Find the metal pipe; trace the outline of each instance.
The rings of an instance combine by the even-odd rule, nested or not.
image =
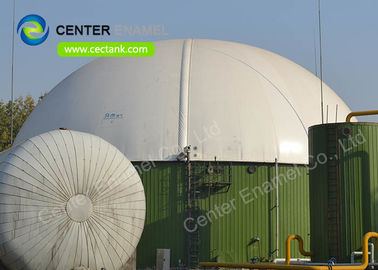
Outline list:
[[[286,269],[290,270],[290,269],[294,270],[298,269],[305,270],[330,270],[329,265],[308,265],[300,264],[302,265],[286,264],[262,263],[255,263],[257,264],[249,263],[228,263],[206,262],[201,262],[198,266],[205,267],[217,267],[236,268],[259,269]],[[362,264],[356,265],[332,265],[332,270],[364,270],[369,266],[368,259],[368,242],[370,238],[376,238],[378,241],[378,233],[374,232],[370,232],[365,234],[363,238],[362,245],[363,257]],[[285,251],[288,252],[288,250]]]
[[[185,152],[186,156],[186,163],[187,169],[186,167],[187,173],[187,201],[187,218],[190,219],[192,218],[192,214],[191,211],[192,209],[190,191],[191,193],[191,167],[190,150],[191,152],[190,146],[186,146],[183,151]],[[191,267],[191,254],[190,237],[190,233],[188,230],[186,236],[187,245],[186,250],[187,254],[187,264],[189,270]]]
[[[319,46],[320,72],[320,82],[321,100],[321,112],[322,124],[324,124],[324,103],[323,84],[323,70],[322,51],[322,37],[321,18],[321,2],[322,1],[318,0],[318,21],[319,39]]]
[[[275,167],[276,193],[276,255],[278,258],[279,254],[279,185],[278,166],[278,160],[279,159],[275,158]]]
[[[305,263],[301,264],[292,264],[288,265],[284,264],[266,263],[255,263],[257,264],[249,263],[224,263],[208,262],[204,262],[199,264],[200,267],[217,268],[234,268],[257,269],[271,269],[302,270],[330,270],[330,265],[325,263],[316,265],[317,264],[309,264]],[[333,270],[364,270],[367,268],[362,268],[360,264],[336,264],[331,266]],[[377,266],[378,264],[373,264],[369,263],[366,267],[371,266]]]
[[[309,258],[291,258],[291,262],[293,262],[297,264],[300,263],[304,263],[308,264],[306,263],[311,263],[311,259]],[[273,260],[273,263],[278,263],[282,264],[286,262],[286,258],[277,258]]]
[[[362,252],[360,251],[355,251],[351,253],[351,262],[352,264],[355,263],[355,259],[354,261],[355,255],[362,255]],[[369,253],[370,255],[370,252]]]
[[[15,27],[15,16],[16,0],[14,0],[13,3],[13,13],[12,32],[12,47],[11,62],[12,60],[11,67],[11,120],[10,141],[11,145],[13,145],[14,127],[14,51]]]
[[[312,251],[308,252],[304,251],[303,244],[303,239],[298,235],[293,234],[289,236],[286,241],[286,258],[285,262],[286,264],[290,264],[291,256],[291,241],[295,239],[298,240],[299,244],[299,249],[300,253],[304,256],[313,256],[314,254]]]
[[[371,248],[371,263],[374,264],[375,262],[375,256],[374,251],[375,247],[374,249],[374,244],[373,243],[369,243],[369,245]]]
[[[368,245],[370,248],[370,252],[368,252],[368,255],[371,255],[371,263],[374,263],[374,244],[372,243],[368,243]],[[355,251],[351,253],[351,263],[354,263],[355,262],[354,257],[355,259],[355,255],[363,255],[363,252],[361,251]]]
[[[331,264],[327,263],[315,263],[307,262],[299,263],[301,262],[297,262],[290,265],[305,265],[322,266],[328,266]],[[354,264],[348,263],[336,263],[331,266],[358,266],[361,264],[357,263],[352,263]],[[378,266],[378,264],[376,263],[369,263],[368,266],[371,267]]]
[[[351,118],[355,116],[359,116],[374,115],[378,115],[378,110],[370,110],[368,111],[362,111],[352,112],[348,114],[346,118],[346,122],[350,122]]]
[[[250,263],[225,263],[207,262],[203,262],[198,265],[201,267],[214,267],[218,268],[222,267],[227,268],[236,268],[257,269],[294,269],[292,270],[298,269],[302,269],[302,270],[307,266],[301,265],[288,265],[284,264],[264,263],[254,263],[256,264]],[[312,269],[317,270],[316,268],[305,268],[308,269]],[[329,270],[328,267],[323,269],[325,270]]]
[[[328,125],[328,119],[329,111],[329,107],[327,104],[326,109],[326,122]]]

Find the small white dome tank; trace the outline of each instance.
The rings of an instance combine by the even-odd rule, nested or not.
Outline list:
[[[68,130],[55,130],[31,138],[16,146],[2,155],[0,166],[0,257],[3,264],[9,269],[75,269],[81,267],[85,269],[124,269],[126,263],[135,251],[143,230],[145,215],[145,198],[143,186],[138,173],[130,162],[118,149],[99,137],[90,134]]]

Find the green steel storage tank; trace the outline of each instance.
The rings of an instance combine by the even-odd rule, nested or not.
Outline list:
[[[362,238],[366,232],[377,231],[378,227],[378,123],[371,123],[345,122],[347,123],[327,124],[314,126],[309,129],[310,175],[311,240],[311,249],[314,253],[313,261],[318,262],[325,262],[331,258],[336,258],[337,262],[350,262],[352,252],[361,250]]]
[[[138,263],[138,267],[144,268],[155,264],[155,249],[162,247],[171,249],[171,265],[178,266],[179,261],[186,262],[186,243],[188,235],[186,229],[190,231],[192,263],[200,261],[239,262],[249,261],[253,258],[266,260],[277,257],[276,252],[276,217],[275,168],[274,163],[220,162],[203,162],[195,161],[191,163],[193,177],[201,180],[194,189],[198,195],[192,202],[199,212],[191,214],[198,221],[194,224],[187,221],[187,189],[185,183],[186,164],[182,162],[159,162],[151,169],[140,174],[146,193],[146,225],[137,252],[137,257],[142,258]],[[309,249],[309,200],[308,171],[305,165],[278,164],[278,172],[280,176],[279,191],[279,241],[280,257],[284,257],[285,251],[285,241],[288,235],[295,233],[303,236],[305,243],[305,248]],[[303,257],[296,251],[292,251],[293,257]],[[141,168],[141,163],[135,163],[137,168]],[[208,174],[209,168],[214,168],[212,173]]]
[[[50,130],[62,127],[91,133],[103,138],[118,148],[139,169],[146,196],[146,215],[144,231],[137,249],[137,268],[152,268],[156,263],[157,249],[170,249],[170,266],[175,267],[190,265],[195,268],[197,261],[244,262],[256,257],[260,260],[284,256],[285,239],[292,233],[300,234],[309,249],[309,184],[307,164],[308,160],[308,127],[320,123],[319,89],[320,81],[316,76],[289,60],[274,53],[248,45],[216,40],[187,39],[154,42],[156,54],[152,57],[134,58],[130,57],[97,59],[76,71],[56,86],[40,103],[25,123],[17,137],[16,143]],[[338,123],[350,112],[346,104],[324,83],[324,100],[330,116]],[[191,144],[190,171],[182,153]],[[188,172],[191,176],[188,184]],[[299,256],[297,251],[292,256]]]

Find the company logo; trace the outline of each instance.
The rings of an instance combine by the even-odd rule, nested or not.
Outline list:
[[[17,27],[17,33],[21,32],[21,38],[23,42],[31,46],[33,46],[38,45],[42,43],[47,39],[49,32],[49,27],[46,26],[46,23],[44,19],[40,16],[38,15],[32,14],[26,16],[21,19]]]

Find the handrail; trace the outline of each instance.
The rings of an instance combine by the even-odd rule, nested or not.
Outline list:
[[[299,269],[306,270],[328,270],[330,269],[328,265],[309,265],[303,264],[299,265],[289,264],[262,263],[228,263],[206,262],[201,262],[198,266],[205,267],[215,267],[236,268],[259,269],[274,269],[301,270]],[[332,265],[332,270],[365,270],[368,266],[368,242],[370,238],[376,238],[378,242],[378,233],[374,232],[369,232],[364,235],[362,242],[362,247],[363,255],[362,264],[358,265]]]
[[[346,118],[346,122],[350,122],[351,118],[355,116],[359,116],[374,115],[378,115],[378,110],[371,110],[367,111],[358,111],[349,113]]]
[[[314,256],[314,253],[310,251],[311,252],[308,252],[304,251],[303,244],[303,240],[299,235],[293,234],[289,236],[286,241],[286,257],[285,264],[290,264],[291,256],[291,241],[295,239],[298,240],[299,244],[299,249],[300,253],[304,256]]]

